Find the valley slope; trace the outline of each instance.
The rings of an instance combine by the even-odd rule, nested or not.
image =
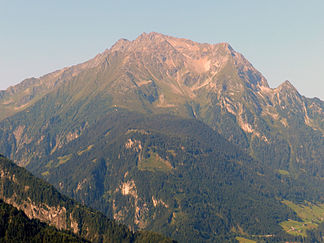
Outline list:
[[[107,218],[102,214],[79,204],[58,192],[55,188],[44,181],[35,177],[25,169],[19,167],[1,155],[0,156],[0,194],[1,214],[3,217],[0,223],[0,239],[2,236],[4,241],[41,242],[84,242],[80,237],[92,242],[174,242],[156,233],[150,232],[139,232],[133,233],[127,227]],[[67,232],[61,232],[57,230],[64,230]],[[67,231],[73,232],[77,237]],[[53,226],[49,228],[46,224]]]

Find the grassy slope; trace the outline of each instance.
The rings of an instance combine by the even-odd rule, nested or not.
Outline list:
[[[296,212],[301,221],[290,220],[282,222],[280,225],[282,226],[287,233],[294,235],[300,235],[306,237],[307,235],[307,230],[313,230],[317,228],[319,224],[323,223],[324,221],[324,204],[315,204],[308,202],[306,202],[302,204],[296,204],[290,201],[286,200],[282,202],[290,207],[290,208]]]

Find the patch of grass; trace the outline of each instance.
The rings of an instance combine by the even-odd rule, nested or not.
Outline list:
[[[174,225],[178,223],[176,222],[182,222],[187,220],[188,216],[187,214],[181,211],[175,211],[177,212],[173,212],[171,221],[171,225]]]
[[[289,175],[289,172],[285,170],[279,170],[281,169],[277,170],[278,173],[282,175]]]
[[[77,153],[78,155],[79,156],[80,156],[84,153],[89,151],[95,146],[93,145],[89,145],[86,149],[82,150]]]
[[[59,162],[58,163],[56,166],[57,167],[65,163],[71,159],[72,158],[72,154],[70,154],[65,156],[59,157],[58,158]]]
[[[172,166],[169,161],[165,160],[158,155],[160,154],[150,151],[149,154],[149,158],[139,161],[139,162],[138,166],[139,170],[145,170],[154,172],[158,171],[166,173],[172,171]]]
[[[42,173],[41,172],[42,176],[46,176],[49,175],[49,171],[46,171]]]
[[[257,241],[252,240],[241,237],[236,237],[236,241],[237,240],[241,243],[256,243]]]
[[[125,134],[127,135],[131,133],[137,133],[145,135],[147,135],[150,133],[142,129],[128,129],[128,130]]]
[[[305,202],[305,204],[294,204],[293,202],[286,200],[284,200],[283,203],[285,204],[297,213],[298,217],[305,221],[313,221],[316,223],[320,223],[324,221],[324,203],[322,204],[313,204],[309,202]]]
[[[168,150],[166,151],[172,155],[172,156],[176,157],[177,154],[176,153],[174,150]]]
[[[300,222],[292,220],[285,221],[280,223],[280,224],[287,233],[294,235],[300,235],[305,237],[306,235],[306,231],[309,230],[317,228],[320,223],[324,221],[324,204],[313,204],[309,202],[305,202],[304,204],[296,204],[290,201],[286,200],[282,201],[282,202],[293,210],[295,211],[298,216],[298,217],[302,219],[302,222]]]
[[[314,229],[318,227],[318,225],[310,222],[306,223],[304,222],[300,222],[292,220],[288,220],[281,223],[280,224],[283,229],[288,233],[295,236],[300,236],[298,235],[305,237],[307,236],[306,231]]]
[[[52,168],[52,165],[54,161],[52,160],[50,160],[46,165],[45,167],[48,168]]]

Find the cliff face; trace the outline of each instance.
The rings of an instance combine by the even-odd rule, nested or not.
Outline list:
[[[6,203],[0,199],[0,230],[1,228],[0,241],[3,242],[52,242],[89,242],[67,231],[60,231],[36,219],[32,219],[28,218],[24,212]]]
[[[130,242],[134,237],[132,233],[125,226],[119,225],[97,212],[92,211],[72,201],[55,190],[54,187],[33,176],[24,169],[18,167],[0,155],[0,199],[25,213],[29,219],[38,219],[61,230],[68,230],[93,242],[113,242],[117,240],[121,242]]]
[[[7,203],[22,211],[26,214],[29,219],[38,219],[42,222],[49,224],[60,230],[71,230],[75,233],[79,232],[77,225],[73,225],[71,221],[71,227],[67,227],[66,208],[58,206],[56,207],[51,207],[45,204],[34,204],[30,199],[26,201],[20,201],[16,195],[12,195],[14,196],[10,198],[3,197],[2,200]]]
[[[31,176],[28,172],[13,166],[1,156],[0,167],[1,188],[0,195],[1,199],[6,203],[11,205],[18,209],[23,211],[29,219],[39,219],[39,220],[55,227],[60,230],[70,230],[76,233],[80,233],[80,228],[78,228],[78,224],[74,218],[72,212],[67,212],[66,206],[61,205],[61,202],[54,196],[59,196],[59,194],[55,195],[51,195],[51,191],[55,190],[48,185],[44,185],[42,181]],[[66,198],[62,198],[63,204],[64,205],[66,204]],[[37,182],[42,187],[37,189]],[[55,200],[54,202],[50,201],[53,196]],[[41,190],[50,190],[47,192]]]

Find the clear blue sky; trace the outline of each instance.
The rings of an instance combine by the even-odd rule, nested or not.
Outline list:
[[[310,97],[316,96],[324,100],[324,0],[269,0],[172,0],[145,1],[137,0],[102,1],[92,0],[0,0],[0,89],[4,89],[29,77],[38,77],[52,71],[88,60],[97,54],[112,46],[119,38],[134,39],[143,32],[149,32],[154,31],[169,35],[191,39],[195,41],[208,43],[229,42],[235,50],[242,53],[268,80],[271,87],[275,87],[287,79],[304,95]]]

